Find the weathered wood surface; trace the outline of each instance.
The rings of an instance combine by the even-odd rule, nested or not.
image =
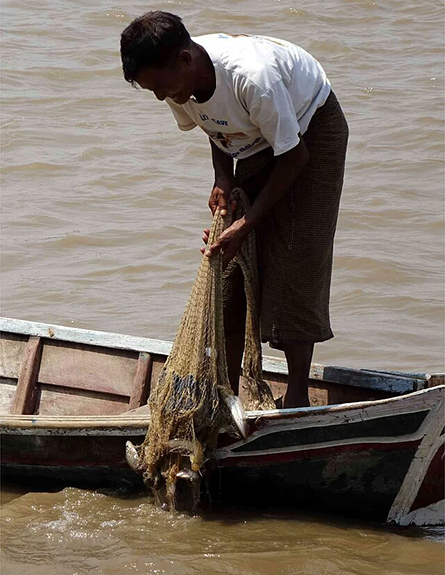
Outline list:
[[[295,409],[247,412],[249,435],[245,441],[223,436],[219,447],[213,452],[211,460],[215,465],[215,473],[210,469],[210,491],[213,495],[233,502],[233,495],[253,496],[253,502],[279,502],[283,495],[287,506],[291,503],[300,507],[320,503],[320,510],[337,506],[340,512],[350,508],[362,514],[379,509],[380,518],[399,523],[435,524],[440,518],[440,491],[425,487],[443,480],[443,465],[439,465],[432,478],[425,478],[428,471],[441,454],[437,451],[444,443],[442,417],[445,387],[439,386],[399,397],[373,401]],[[20,479],[21,474],[48,481],[57,479],[71,485],[76,480],[109,481],[112,476],[128,482],[128,470],[124,458],[125,440],[142,442],[150,418],[138,409],[131,413],[113,416],[52,416],[12,415],[0,418],[0,428],[3,438],[3,471],[9,477]],[[413,508],[413,502],[422,490],[427,503]],[[372,479],[373,489],[368,488]]]
[[[55,341],[64,341],[116,349],[146,352],[152,355],[154,360],[159,356],[165,358],[169,354],[172,344],[164,341],[146,338],[66,327],[47,324],[7,318],[0,318],[0,329],[6,333],[37,336]],[[326,366],[313,364],[311,368],[311,379],[322,380],[363,388],[382,390],[396,394],[406,393],[427,387],[432,378],[440,382],[444,375],[438,374],[407,374],[399,372],[384,372],[373,370],[353,369],[334,366]],[[287,366],[285,361],[279,358],[268,357],[263,360],[263,369],[267,378],[268,374],[277,374],[287,375]],[[157,366],[153,365],[152,382],[156,380]]]
[[[17,387],[17,379],[13,378],[0,378],[0,414],[11,413],[11,411]]]
[[[0,418],[0,430],[1,434],[32,433],[64,434],[69,433],[89,434],[102,433],[106,434],[123,433],[125,429],[147,429],[149,424],[149,417],[147,414],[139,415],[124,414],[107,416],[109,415],[85,415],[79,416],[69,415],[65,416],[53,415],[39,415],[38,417],[21,415],[2,415]]]
[[[42,384],[48,384],[77,389],[130,397],[132,393],[135,374],[136,374],[138,353],[122,350],[110,350],[99,346],[83,345],[64,342],[58,342],[46,340],[42,355],[41,365],[38,380]]]
[[[158,354],[159,355],[152,355],[152,368],[151,375],[150,390],[154,389],[157,383],[158,379],[163,367],[166,360],[167,356],[163,356]]]
[[[7,318],[0,318],[0,331],[25,335],[32,335],[47,338],[51,340],[69,341],[76,343],[95,345],[117,349],[143,351],[154,354],[167,355],[170,353],[172,343],[158,340],[112,333],[60,326],[36,322]]]
[[[29,337],[29,333],[25,335],[5,332],[0,334],[0,377],[7,378],[18,378],[25,351]]]
[[[434,403],[443,405],[444,387],[433,389],[425,390],[404,396],[371,401],[353,402],[336,405],[317,406],[308,408],[296,408],[283,410],[253,411],[247,411],[246,416],[249,421],[254,422],[261,418],[268,426],[281,425],[288,420],[299,421],[298,426],[304,426],[304,421],[311,426],[332,425],[362,420],[368,417],[378,418],[387,415],[397,415],[414,411],[421,411],[428,408]],[[149,425],[149,412],[137,410],[133,412],[128,412],[117,416],[91,415],[61,416],[45,414],[38,417],[27,415],[2,415],[0,421],[0,431],[5,433],[9,429],[28,429],[33,430],[49,428],[53,429],[96,428],[103,427],[107,429],[122,428],[127,425]]]
[[[444,376],[440,374],[407,374],[399,372],[380,372],[314,364],[311,368],[310,408],[247,412],[249,435],[244,441],[224,437],[213,455],[222,469],[233,469],[235,485],[240,486],[237,464],[244,473],[248,492],[256,485],[264,496],[280,491],[279,478],[289,471],[292,489],[288,497],[301,491],[295,487],[301,479],[303,492],[306,487],[304,473],[311,482],[317,467],[322,484],[326,478],[325,472],[343,477],[344,466],[349,466],[351,481],[358,483],[351,458],[356,458],[379,479],[379,472],[383,473],[382,486],[393,484],[399,472],[400,491],[394,492],[385,504],[389,520],[401,524],[434,522],[440,515],[439,490],[434,487],[438,477],[443,479],[443,467],[438,465],[445,441],[443,431]],[[145,405],[151,389],[155,386],[171,347],[169,342],[0,318],[3,334],[0,344],[0,410],[10,414],[0,417],[0,425],[6,462],[2,468],[17,477],[41,473],[48,480],[59,472],[68,483],[76,473],[83,478],[92,475],[101,481],[129,470],[124,461],[124,440],[141,442],[149,424],[149,407]],[[287,386],[287,369],[285,360],[267,357],[263,363],[265,379],[269,382],[276,398],[284,394]],[[252,484],[249,470],[254,468],[265,470],[264,481],[274,481],[269,489],[262,480]],[[337,498],[328,490],[327,501],[331,502]],[[324,456],[326,465],[322,470],[319,463]]]
[[[27,413],[52,414],[63,416],[80,414],[91,415],[99,414],[118,415],[137,408],[145,404],[151,389],[155,386],[171,347],[168,342],[23,321],[1,318],[0,325],[3,335],[0,344],[0,411],[18,413],[23,410]],[[405,374],[398,372],[379,372],[313,364],[311,368],[310,402],[314,406],[379,399],[423,389],[443,381],[441,374]],[[281,358],[265,358],[263,363],[264,377],[271,387],[275,398],[283,396],[287,387],[287,363]],[[39,354],[30,361],[29,353]],[[14,381],[18,385],[15,392]]]
[[[409,516],[409,512],[421,486],[423,480],[433,458],[445,442],[444,425],[444,394],[438,394],[435,407],[430,412],[424,426],[423,433],[423,439],[417,451],[398,494],[395,499],[388,515],[388,520],[401,524],[408,525],[410,521]],[[443,387],[436,387],[436,391],[443,390]]]
[[[445,374],[441,374],[437,373],[435,374],[427,374],[426,377],[426,387],[434,387],[440,385],[445,385]]]
[[[63,387],[42,385],[39,388],[38,416],[51,415],[62,417],[73,415],[104,415],[111,416],[123,413],[128,410],[128,398],[116,395],[79,390],[71,390]]]
[[[35,408],[37,395],[37,377],[39,372],[42,350],[42,341],[40,337],[31,336],[28,341],[26,346],[23,360],[21,366],[15,395],[11,410],[12,414],[32,414]]]
[[[141,352],[138,359],[137,368],[133,383],[133,387],[128,408],[133,409],[140,407],[146,403],[150,389],[150,381],[152,370],[153,361],[152,360],[151,355],[145,352]]]

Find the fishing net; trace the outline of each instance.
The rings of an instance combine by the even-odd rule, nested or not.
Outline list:
[[[150,396],[150,425],[145,441],[138,449],[139,466],[145,481],[155,492],[164,489],[164,499],[171,508],[176,486],[176,479],[186,473],[196,474],[203,465],[206,449],[215,447],[218,434],[222,428],[234,434],[242,432],[243,421],[238,421],[238,426],[234,425],[234,417],[241,414],[229,382],[225,346],[223,314],[222,279],[223,275],[222,256],[218,255],[211,258],[203,257],[170,354],[161,372],[156,386]],[[275,405],[270,388],[262,379],[262,358],[259,328],[258,300],[259,290],[255,236],[252,232],[245,241],[235,259],[243,271],[247,304],[245,344],[243,371],[246,394],[245,409],[274,409]],[[217,209],[214,217],[209,239],[210,246],[231,222],[229,215],[223,218]],[[237,209],[232,219],[239,219],[248,207],[247,196],[239,189],[235,189],[231,196],[237,200]]]

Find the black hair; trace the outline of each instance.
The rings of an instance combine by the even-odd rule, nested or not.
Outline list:
[[[165,67],[171,58],[182,49],[188,47],[190,43],[190,36],[179,16],[163,11],[151,11],[132,21],[122,32],[120,46],[124,79],[134,85],[138,74],[144,68],[154,68],[159,69]]]

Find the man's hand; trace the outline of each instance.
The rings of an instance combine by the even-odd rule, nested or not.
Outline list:
[[[228,181],[223,183],[215,182],[214,186],[210,195],[208,205],[212,212],[212,215],[214,215],[217,208],[220,207],[221,214],[224,218],[227,215],[230,203],[230,208],[233,213],[236,209],[236,200],[230,200],[230,195],[233,188],[233,181],[231,182]]]
[[[217,208],[219,207],[223,217],[227,215],[227,212],[231,187],[228,183],[224,184],[218,184],[216,181],[211,192],[208,204],[212,212],[212,215],[214,215]]]
[[[219,236],[215,242],[210,246],[206,248],[201,248],[201,252],[207,257],[212,257],[221,252],[223,256],[223,268],[225,269],[230,261],[233,259],[241,247],[242,243],[250,231],[250,227],[246,223],[244,218],[237,220]],[[203,238],[204,243],[208,243],[210,229],[204,229]]]

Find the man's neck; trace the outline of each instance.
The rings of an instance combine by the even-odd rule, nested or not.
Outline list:
[[[205,49],[197,43],[193,42],[193,54],[195,70],[195,88],[193,92],[193,95],[197,102],[202,103],[206,102],[212,97],[216,87],[216,79],[215,68],[209,55]]]

